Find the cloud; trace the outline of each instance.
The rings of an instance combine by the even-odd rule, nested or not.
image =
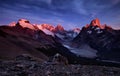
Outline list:
[[[91,12],[91,18],[96,18],[97,17],[97,13],[93,12],[92,14]]]
[[[109,23],[113,21],[113,23],[117,23],[118,19],[120,19],[120,18],[118,18],[120,11],[119,9],[120,5],[120,0],[86,0],[26,0],[28,1],[22,0],[0,0],[0,9],[1,9],[0,13],[1,19],[3,22],[17,19],[18,18],[23,17],[21,18],[25,17],[29,19],[30,18],[33,22],[37,22],[37,23],[41,22],[45,22],[54,24],[61,23],[68,26],[73,27],[77,25],[79,25],[81,27],[80,25],[86,25],[92,19],[96,17],[100,18],[103,21],[101,22],[105,22]]]
[[[50,4],[52,3],[52,0],[41,0],[42,1],[47,3]],[[41,1],[39,0],[37,0],[39,1]]]
[[[114,5],[118,4],[119,2],[120,4],[120,0],[111,0],[111,3]]]
[[[83,15],[87,15],[88,13],[86,9],[85,9],[83,4],[83,0],[79,1],[81,0],[74,0],[73,5],[73,9],[78,13]]]

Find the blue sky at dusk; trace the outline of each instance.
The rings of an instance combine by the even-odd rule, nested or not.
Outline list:
[[[111,26],[114,28],[119,28],[120,30],[120,0],[0,0],[0,25],[4,24],[8,24],[19,19],[23,18],[27,19],[33,24],[37,24],[46,23],[54,25],[60,24],[63,25],[66,29],[70,29],[76,27],[80,27],[80,28],[86,25],[87,24],[89,24],[92,19],[96,18],[96,17],[100,19],[102,25],[103,24],[107,23],[106,24]]]

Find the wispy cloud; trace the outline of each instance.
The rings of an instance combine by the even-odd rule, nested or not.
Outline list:
[[[111,0],[111,3],[114,5],[118,4],[119,2],[120,4],[120,0]]]
[[[96,17],[100,18],[104,22],[110,23],[112,22],[117,24],[119,18],[118,17],[120,13],[120,9],[119,11],[120,5],[120,0],[86,0],[26,0],[28,1],[22,0],[1,0],[0,3],[0,13],[1,19],[0,24],[5,22],[8,23],[9,21],[14,20],[14,21],[18,18],[22,17],[22,18],[24,17],[33,21],[34,22],[40,23],[45,22],[50,23],[56,25],[58,23],[60,23],[67,26],[72,27],[76,26],[81,27],[81,25],[85,25],[92,19]],[[119,25],[115,25],[117,26]]]
[[[86,10],[84,4],[83,6],[83,1],[78,0],[74,0],[73,5],[73,7],[74,11],[75,11],[80,14],[84,15],[88,15],[89,12]]]

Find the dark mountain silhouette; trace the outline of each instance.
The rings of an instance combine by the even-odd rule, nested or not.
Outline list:
[[[88,26],[88,24],[84,27],[83,27],[81,31],[77,37],[73,39],[73,42],[74,46],[78,46],[79,47],[85,44],[90,46],[92,48],[98,51],[97,54],[100,59],[105,59],[117,61],[120,61],[120,30],[115,30],[110,27],[111,26],[104,25],[100,25],[100,22],[98,18],[93,20],[92,20],[90,24]]]

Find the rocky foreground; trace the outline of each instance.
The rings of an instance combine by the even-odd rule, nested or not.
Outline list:
[[[23,55],[19,56],[18,56],[13,60],[1,60],[0,63],[0,76],[120,76],[120,68],[114,67],[99,66],[89,65],[84,65],[76,64],[78,65],[68,64],[64,64],[64,61],[63,63],[59,62],[57,62],[54,58],[51,60],[46,61],[42,61],[42,62],[37,59],[33,58],[29,56]]]

